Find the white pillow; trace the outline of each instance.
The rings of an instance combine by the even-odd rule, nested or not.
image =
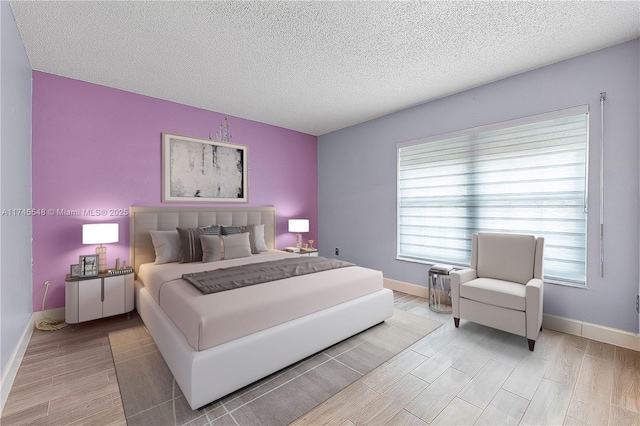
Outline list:
[[[249,238],[250,233],[240,233],[242,234],[225,235],[221,236],[222,244],[222,259],[227,260],[237,258],[248,257],[252,256]]]
[[[258,252],[262,252],[267,251],[269,250],[267,246],[265,241],[264,230],[264,224],[260,224],[262,225],[254,225],[254,239],[256,248]]]
[[[172,262],[177,262],[179,258],[179,239],[177,231],[157,231],[151,230],[150,233],[156,256],[155,260],[155,264],[162,264]]]
[[[216,235],[201,235],[200,238],[201,243],[203,252],[203,256],[202,261],[206,263],[207,262],[211,262],[218,261],[222,260],[222,250],[220,236]]]

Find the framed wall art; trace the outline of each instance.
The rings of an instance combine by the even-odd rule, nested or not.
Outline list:
[[[163,133],[163,177],[162,202],[248,202],[248,170],[247,147],[240,145],[167,133]]]

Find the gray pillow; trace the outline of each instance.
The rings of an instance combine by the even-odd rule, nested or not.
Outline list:
[[[251,249],[249,239],[249,233],[239,233],[241,234],[225,235],[221,236],[222,242],[222,258],[225,260],[246,257],[251,257]]]
[[[206,235],[221,235],[221,227],[217,225],[209,225],[211,226],[202,227],[203,233]]]
[[[222,250],[220,237],[217,235],[201,235],[200,238],[203,253],[202,260],[204,262],[211,262],[218,261],[222,260]]]
[[[221,228],[221,235],[229,235],[238,234],[242,232],[242,227],[238,226],[228,226],[222,225]]]
[[[161,264],[173,262],[177,262],[179,257],[179,237],[177,231],[159,231],[151,230],[150,233],[156,257],[155,260],[155,264]]]
[[[200,228],[177,228],[180,247],[178,261],[182,263],[198,262],[202,261],[202,247],[199,236],[204,234],[204,231]]]

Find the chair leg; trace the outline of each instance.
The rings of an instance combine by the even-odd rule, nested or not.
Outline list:
[[[455,318],[454,316],[454,324],[457,329],[459,327],[460,319],[461,318]]]
[[[527,339],[528,343],[528,346],[530,351],[534,351],[535,344],[535,340],[529,339]]]

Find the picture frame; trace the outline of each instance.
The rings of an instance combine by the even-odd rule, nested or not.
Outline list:
[[[244,203],[248,202],[248,150],[246,146],[235,144],[167,133],[162,133],[162,154],[163,158],[162,175],[162,202]]]
[[[70,265],[70,277],[78,277],[79,275],[80,269],[80,265],[78,264],[74,264]]]
[[[99,272],[99,262],[97,254],[92,254],[88,255],[79,255],[79,273],[78,277],[90,277],[97,276]]]

